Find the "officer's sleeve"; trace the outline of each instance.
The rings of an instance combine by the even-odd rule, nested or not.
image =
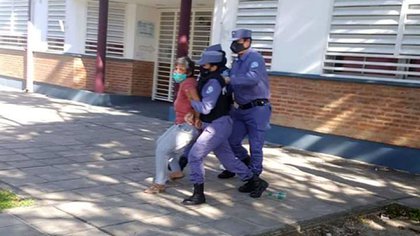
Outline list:
[[[250,62],[248,66],[248,70],[244,72],[236,74],[231,75],[231,81],[230,83],[235,86],[252,86],[257,85],[262,75],[262,71],[265,70],[265,64],[262,57],[252,57],[251,59],[250,57]]]
[[[202,97],[201,101],[191,101],[191,104],[194,110],[200,113],[205,115],[210,113],[211,111],[215,106],[220,94],[222,89],[221,86],[217,80],[214,79],[210,79],[204,87],[201,93]]]

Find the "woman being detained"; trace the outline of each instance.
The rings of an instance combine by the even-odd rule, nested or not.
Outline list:
[[[175,69],[173,73],[173,78],[175,82],[179,84],[179,88],[176,99],[174,103],[175,117],[175,124],[170,127],[160,136],[156,142],[155,163],[156,172],[155,174],[154,183],[147,189],[144,192],[152,194],[160,193],[165,191],[165,185],[168,179],[168,163],[171,159],[169,165],[172,172],[169,177],[171,179],[175,179],[184,177],[177,158],[192,141],[195,140],[199,133],[198,129],[194,126],[195,120],[194,115],[195,113],[186,94],[187,91],[196,90],[197,82],[193,75],[195,66],[195,64],[189,57],[181,57],[176,60],[175,65]]]

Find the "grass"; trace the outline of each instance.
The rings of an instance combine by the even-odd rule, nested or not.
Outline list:
[[[9,190],[6,190],[0,189],[0,212],[6,209],[10,208],[19,207],[30,206],[34,204],[34,201],[31,199],[22,199],[20,198],[15,194]]]
[[[407,219],[415,221],[419,222],[420,220],[420,209],[414,209],[403,206],[396,204],[392,204],[388,206],[387,206],[385,210],[386,212],[391,218],[402,217],[409,218]]]

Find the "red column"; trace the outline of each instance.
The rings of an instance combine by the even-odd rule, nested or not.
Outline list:
[[[179,27],[178,38],[177,57],[188,56],[189,37],[190,31],[191,7],[192,9],[192,0],[181,0],[180,13]],[[178,84],[175,84],[174,89],[174,102],[176,98],[179,86]]]
[[[105,89],[105,80],[106,50],[107,32],[108,16],[108,12],[109,0],[99,0],[99,13],[98,28],[97,49],[96,64],[95,87],[95,92],[103,93]]]
[[[178,44],[177,53],[177,57],[187,56],[188,54],[189,35],[190,33],[190,24],[191,14],[192,0],[181,0],[180,19],[179,23]]]

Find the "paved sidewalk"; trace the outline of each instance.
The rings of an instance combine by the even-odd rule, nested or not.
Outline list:
[[[332,156],[270,146],[265,147],[265,171],[262,176],[270,183],[269,191],[286,191],[288,197],[284,200],[275,200],[265,196],[256,200],[235,190],[242,183],[236,178],[224,181],[217,179],[219,164],[214,156],[209,156],[206,162],[206,181],[205,188],[208,203],[198,206],[184,206],[179,202],[191,193],[191,186],[187,178],[171,183],[167,193],[154,196],[142,192],[151,183],[154,170],[154,141],[171,123],[159,119],[138,115],[133,111],[124,111],[101,107],[97,107],[50,98],[40,95],[0,89],[0,186],[14,189],[18,193],[38,199],[34,207],[10,209],[0,214],[0,235],[72,235],[76,236],[115,235],[252,235],[280,230],[296,229],[310,222],[315,222],[322,217],[333,217],[352,210],[363,209],[393,201],[399,201],[419,206],[420,177],[383,169],[376,170],[371,166]]]

